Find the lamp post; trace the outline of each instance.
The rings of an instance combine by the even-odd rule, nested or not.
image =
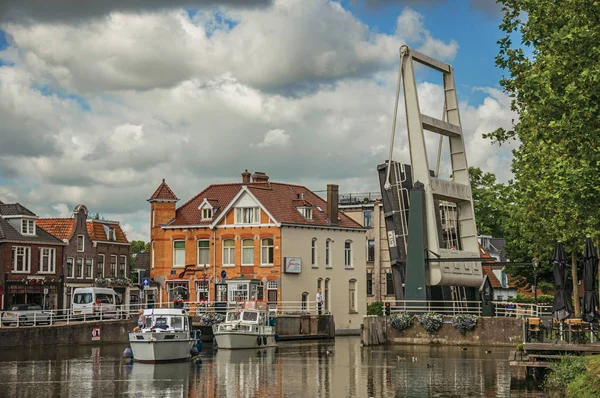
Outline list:
[[[536,307],[537,305],[537,270],[539,265],[539,261],[538,258],[533,258],[532,261],[534,272],[534,300]]]

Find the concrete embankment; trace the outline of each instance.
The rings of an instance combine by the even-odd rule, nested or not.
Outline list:
[[[137,317],[136,319],[95,322],[74,322],[69,324],[49,326],[23,327],[18,328],[12,327],[0,328],[0,348],[8,348],[27,347],[51,345],[73,345],[127,343],[128,339],[128,332],[132,330],[137,324]]]
[[[450,324],[444,323],[438,332],[429,334],[415,319],[410,327],[400,332],[394,329],[384,316],[365,316],[361,335],[363,345],[396,344],[417,344],[426,345],[430,344],[449,345],[509,346],[522,342],[522,319],[512,318],[496,318],[480,317],[476,328],[463,334],[458,332],[456,328]],[[450,322],[448,317],[445,322]]]
[[[137,324],[137,317],[127,320],[122,320],[95,322],[73,322],[69,324],[49,326],[23,327],[8,327],[0,328],[0,349],[5,348],[30,347],[52,345],[72,345],[128,343],[128,334]],[[335,337],[335,324],[332,315],[325,315],[315,316],[281,316],[276,319],[276,331],[282,340],[323,339]],[[212,342],[212,329],[208,327],[202,327],[203,341]]]

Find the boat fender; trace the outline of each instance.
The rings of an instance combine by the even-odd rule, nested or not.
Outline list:
[[[267,343],[267,336],[263,336],[263,345],[265,345],[266,347]]]
[[[199,352],[196,346],[193,346],[190,350],[190,352],[191,356],[195,357],[196,356],[200,353]]]
[[[262,341],[261,336],[258,336],[257,339],[257,343],[260,348]]]
[[[203,346],[203,344],[201,340],[197,340],[195,347],[196,347],[199,353],[202,352]]]
[[[133,358],[133,353],[130,347],[129,347],[124,350],[123,355],[126,358]]]
[[[275,333],[274,337],[275,341],[276,342],[280,341],[279,340],[279,336],[278,333]]]

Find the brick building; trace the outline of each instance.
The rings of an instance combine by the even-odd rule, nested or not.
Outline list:
[[[64,303],[66,308],[70,307],[72,291],[78,287],[105,286],[113,288],[119,295],[123,303],[128,303],[130,299],[129,259],[130,245],[119,223],[115,221],[88,219],[88,208],[84,205],[77,205],[74,210],[72,218],[44,218],[37,221],[40,226],[66,243],[64,272],[65,276]]]
[[[242,182],[211,185],[178,208],[176,204],[179,199],[164,180],[150,198],[151,210],[151,276],[160,286],[155,293],[160,302],[173,301],[182,287],[189,291],[189,300],[233,301],[239,297],[248,298],[248,280],[259,284],[258,298],[273,304],[279,301],[313,302],[318,288],[322,288],[326,309],[334,314],[337,329],[358,329],[366,310],[364,295],[366,250],[365,229],[337,209],[337,186],[328,186],[329,201],[324,200],[306,187],[270,181],[267,175],[258,172],[253,175],[246,171],[242,175]]]
[[[5,204],[0,202],[0,294],[1,308],[5,309],[12,304],[30,303],[41,305],[46,308],[58,308],[62,307],[63,268],[65,244],[38,225],[38,217],[32,212],[18,203],[12,204]]]

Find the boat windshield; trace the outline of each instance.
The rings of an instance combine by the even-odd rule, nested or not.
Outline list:
[[[243,320],[245,321],[256,322],[258,319],[258,314],[257,312],[249,311],[244,311],[243,314]]]
[[[151,327],[155,329],[161,329],[165,330],[169,329],[174,330],[186,330],[186,323],[184,317],[178,316],[166,317],[168,316],[157,316],[150,319]],[[145,323],[148,325],[148,322]]]
[[[227,315],[226,320],[227,322],[238,321],[240,318],[240,314],[236,312],[228,312]]]

